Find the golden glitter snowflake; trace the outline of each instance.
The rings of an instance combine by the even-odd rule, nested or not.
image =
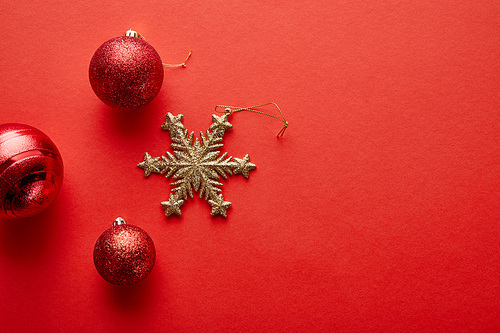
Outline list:
[[[225,113],[221,116],[212,115],[212,123],[206,133],[200,132],[201,142],[197,137],[193,144],[194,131],[189,134],[182,123],[183,114],[175,116],[168,112],[166,120],[160,128],[169,132],[172,141],[171,146],[175,153],[166,152],[167,156],[153,157],[146,151],[143,161],[136,165],[144,170],[144,174],[147,178],[151,173],[166,174],[166,178],[171,177],[177,180],[172,183],[173,188],[168,200],[161,203],[167,217],[174,213],[181,215],[181,207],[188,195],[193,198],[193,190],[199,193],[200,198],[204,196],[212,208],[211,215],[219,214],[225,217],[227,209],[231,206],[231,202],[225,201],[219,187],[223,185],[218,180],[221,176],[226,179],[228,175],[241,174],[247,179],[250,171],[256,168],[255,164],[250,163],[248,154],[241,159],[231,157],[227,157],[227,153],[221,154],[219,150],[223,145],[221,142],[226,130],[233,127],[227,120],[229,113]]]

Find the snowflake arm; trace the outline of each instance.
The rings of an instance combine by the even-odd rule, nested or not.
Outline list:
[[[138,163],[138,167],[142,168],[144,171],[145,176],[148,177],[151,173],[155,173],[162,174],[165,172],[165,166],[161,158],[159,157],[152,158],[150,154],[146,152],[144,155],[144,158],[142,162]]]

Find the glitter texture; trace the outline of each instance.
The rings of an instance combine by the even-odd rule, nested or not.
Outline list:
[[[165,215],[169,216],[174,213],[181,215],[180,208],[188,196],[193,197],[193,191],[199,191],[200,198],[204,196],[212,208],[211,215],[218,215],[226,216],[226,210],[231,206],[231,202],[225,201],[219,187],[223,184],[217,181],[220,177],[227,178],[228,174],[241,174],[247,179],[250,171],[256,168],[255,164],[250,163],[248,153],[243,159],[227,157],[227,153],[220,155],[219,148],[223,147],[222,140],[226,129],[232,128],[231,124],[227,121],[229,114],[225,114],[221,116],[212,115],[212,124],[205,134],[200,131],[201,142],[197,137],[193,144],[194,131],[189,134],[182,123],[183,115],[174,116],[168,112],[165,123],[160,127],[170,133],[174,154],[167,152],[167,156],[153,157],[146,151],[143,161],[138,163],[138,167],[142,168],[146,177],[153,173],[162,174],[167,173],[166,178],[171,177],[178,180],[172,183],[173,188],[168,201],[160,203],[165,211]]]
[[[154,243],[148,234],[143,230],[136,226],[128,224],[122,224],[120,225],[115,225],[103,232],[95,244],[94,253],[94,263],[97,270],[102,277],[109,282],[116,285],[130,285],[138,283],[145,278],[150,273],[154,266],[156,254]]]
[[[31,217],[43,211],[55,200],[63,181],[63,165],[60,153],[55,145],[49,137],[39,130],[27,125],[11,123],[0,125],[0,218],[5,217],[15,219]]]
[[[103,102],[112,107],[122,109],[134,108],[148,103],[156,97],[162,85],[164,73],[163,65],[160,57],[154,48],[148,43],[142,39],[135,37],[122,36],[111,39],[102,44],[96,51],[90,63],[89,72],[89,79],[94,92]]]

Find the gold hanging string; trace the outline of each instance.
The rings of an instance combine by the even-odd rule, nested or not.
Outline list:
[[[184,61],[180,64],[170,64],[162,63],[164,67],[171,68],[182,67],[186,67],[186,64],[192,53],[191,49]]]
[[[173,68],[182,67],[186,67],[186,64],[192,53],[191,49],[183,62],[179,64],[167,64],[162,62],[162,65],[167,68]],[[123,34],[126,36],[128,36],[140,38],[147,42],[146,38],[143,35],[136,31],[132,29],[130,29]]]
[[[289,125],[284,116],[281,110],[277,104],[273,102],[269,102],[271,103],[266,103],[254,106],[248,107],[242,107],[244,108],[239,107],[223,105],[217,105],[214,110],[219,113],[226,113],[231,114],[235,112],[245,111],[249,111],[268,116],[283,122],[283,128],[278,132],[277,137],[282,137]],[[275,116],[268,113],[256,110],[254,109],[261,107],[269,105],[274,105],[278,110],[282,118]],[[224,112],[217,109],[219,108],[224,108]]]

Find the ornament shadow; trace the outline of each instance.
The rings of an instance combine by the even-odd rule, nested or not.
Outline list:
[[[220,215],[212,216],[209,215],[213,224],[218,225],[226,225],[230,223],[229,221],[230,217],[230,210],[228,210],[227,215],[227,217],[224,217]]]
[[[154,268],[150,275],[140,282],[134,285],[128,286],[116,286],[106,282],[105,291],[108,297],[107,297],[111,306],[118,311],[125,313],[138,313],[138,310],[146,308],[153,304],[153,298],[155,294],[156,276]]]
[[[59,224],[62,220],[61,215],[64,209],[64,202],[60,196],[54,203],[43,212],[33,217],[20,220],[0,220],[0,253],[15,261],[33,263],[42,260],[49,250],[57,245],[57,231],[60,230]]]
[[[169,216],[168,217],[164,216],[164,221],[165,223],[172,224],[182,224],[184,219],[182,215],[181,216],[174,214],[173,214]],[[162,210],[160,214],[162,214],[164,215],[164,211]]]
[[[102,103],[99,112],[105,115],[103,123],[105,128],[103,129],[106,134],[111,128],[113,132],[120,136],[130,139],[141,137],[145,133],[149,131],[153,128],[158,128],[161,123],[161,119],[155,116],[156,112],[154,111],[158,109],[154,101],[146,105],[132,109],[124,109],[120,110],[114,109]]]

